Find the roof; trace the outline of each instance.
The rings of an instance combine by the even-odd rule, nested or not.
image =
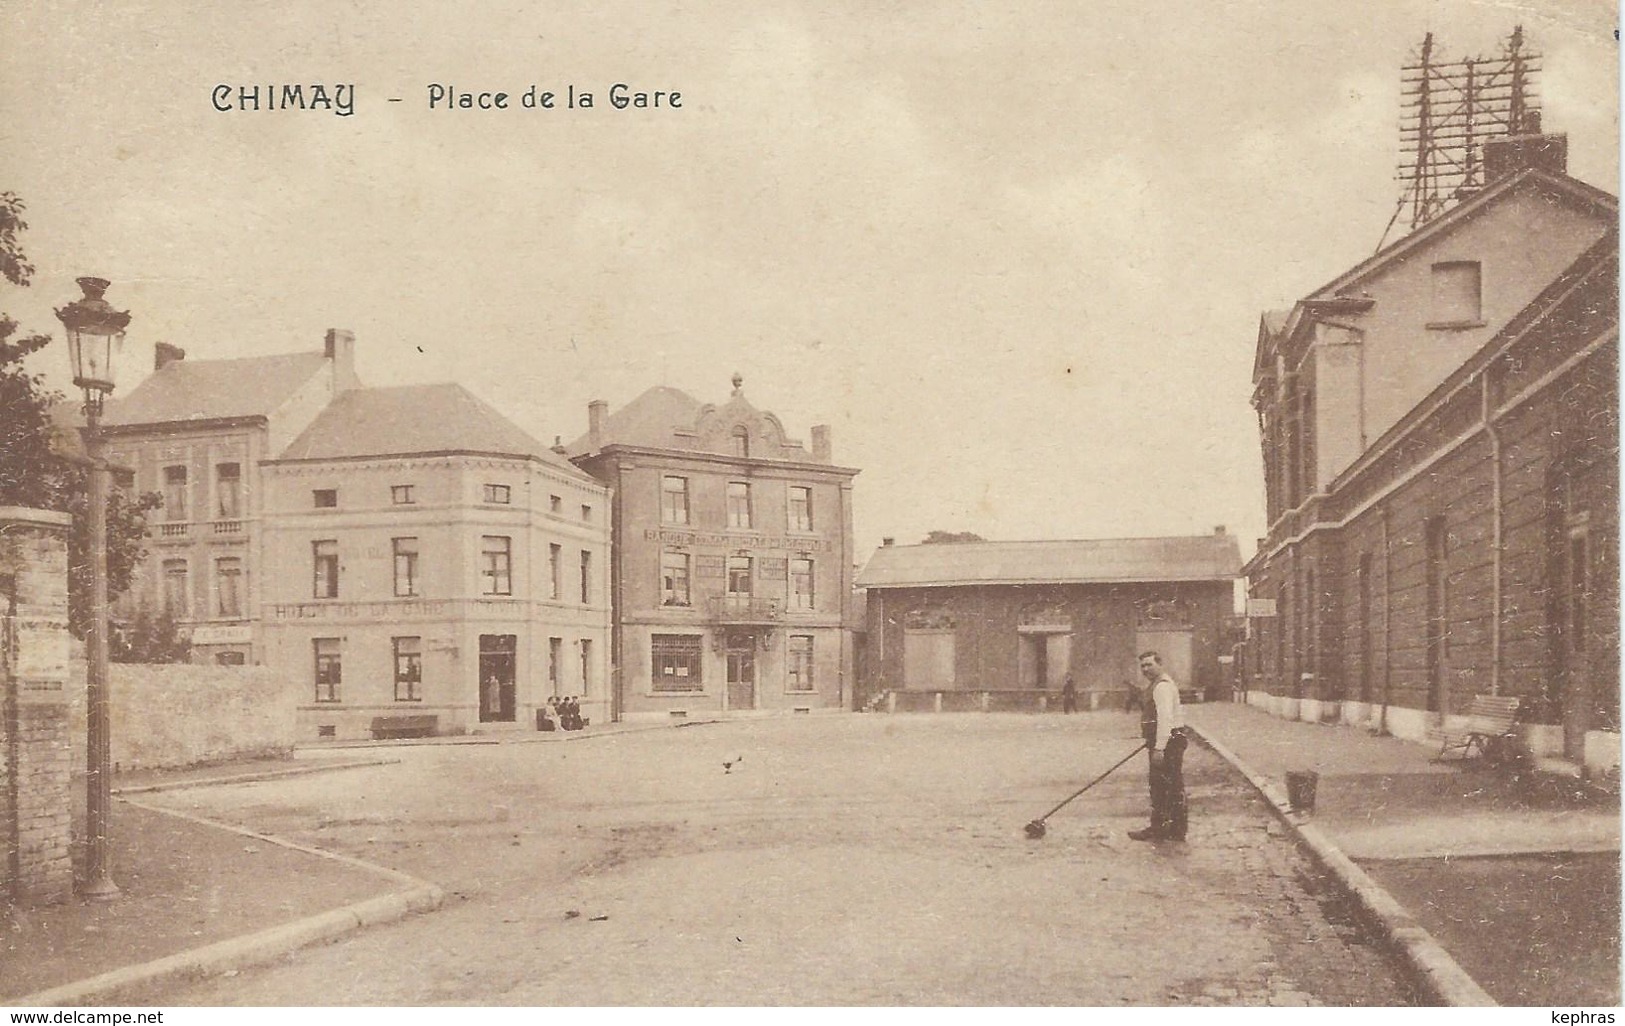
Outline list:
[[[107,401],[104,424],[115,426],[268,416],[329,363],[321,351],[225,360],[175,360],[156,371],[126,397]]]
[[[467,452],[537,458],[579,477],[583,473],[459,384],[445,384],[353,389],[338,393],[316,420],[279,455],[280,460],[336,459],[455,452]]]
[[[629,403],[604,417],[602,443],[657,448],[669,448],[676,444],[676,431],[692,429],[702,409],[702,403],[686,393],[667,386],[656,386],[647,390]],[[590,432],[580,436],[565,448],[571,457],[592,452]]]
[[[1337,300],[1388,265],[1406,258],[1419,248],[1450,232],[1500,201],[1504,196],[1523,188],[1540,189],[1550,196],[1592,211],[1609,224],[1615,223],[1619,215],[1617,197],[1568,175],[1537,169],[1527,169],[1494,181],[1482,190],[1340,274],[1299,301],[1284,319],[1277,321],[1279,311],[1266,311],[1262,316],[1254,366],[1255,379],[1267,370],[1268,349],[1283,343],[1314,318],[1305,314],[1305,308],[1317,302]]]
[[[857,578],[857,586],[865,588],[914,587],[998,584],[1055,584],[1208,581],[1231,580],[1240,574],[1241,558],[1236,537],[1217,533],[1199,536],[1110,539],[929,544],[879,547]]]

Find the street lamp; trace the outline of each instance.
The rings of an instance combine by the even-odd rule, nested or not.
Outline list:
[[[111,799],[111,751],[108,670],[107,526],[108,468],[101,454],[100,420],[106,395],[113,390],[112,361],[115,349],[122,343],[131,314],[115,310],[102,296],[111,283],[101,278],[83,277],[76,280],[85,295],[54,312],[65,326],[75,385],[83,389],[87,422],[86,447],[90,463],[88,514],[93,579],[91,628],[88,647],[87,688],[87,862],[83,895],[99,900],[116,897],[120,891],[111,878],[108,840]]]

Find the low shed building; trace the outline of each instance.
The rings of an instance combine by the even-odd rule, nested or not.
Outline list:
[[[1241,560],[1237,541],[1221,527],[1205,536],[1093,540],[994,542],[881,546],[860,574],[857,584],[867,590],[866,700],[873,706],[945,709],[1045,708],[1056,701],[1068,675],[1073,677],[1081,708],[1121,707],[1129,699],[1139,651],[1155,649],[1186,693],[1214,693],[1228,686],[1221,670],[1227,618],[1231,616]]]

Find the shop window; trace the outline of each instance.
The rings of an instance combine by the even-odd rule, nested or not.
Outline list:
[[[654,691],[674,693],[703,691],[701,672],[702,638],[697,635],[658,635],[651,636],[651,665]]]

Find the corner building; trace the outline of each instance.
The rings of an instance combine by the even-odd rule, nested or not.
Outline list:
[[[603,400],[589,404],[589,431],[567,449],[574,463],[612,491],[613,712],[616,718],[653,719],[722,712],[739,714],[836,710],[851,707],[854,648],[848,608],[852,600],[852,480],[859,471],[833,464],[828,427],[812,427],[811,450],[788,436],[778,418],[748,402],[736,374],[732,396],[723,405],[705,404],[671,387],[654,387],[612,414]]]

